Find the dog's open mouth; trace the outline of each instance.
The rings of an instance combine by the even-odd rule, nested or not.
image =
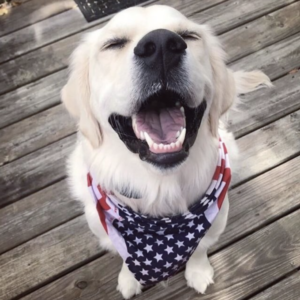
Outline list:
[[[169,91],[163,91],[151,96],[144,101],[138,112],[130,117],[126,117],[114,114],[110,116],[109,121],[112,127],[118,134],[129,150],[135,153],[139,153],[141,159],[165,168],[174,166],[184,161],[188,155],[190,147],[193,145],[206,107],[206,101],[203,101],[197,108],[192,108],[186,105],[186,101],[177,93]]]

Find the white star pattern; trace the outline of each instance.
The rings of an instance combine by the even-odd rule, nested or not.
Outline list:
[[[149,271],[144,269],[143,268],[141,272],[143,276],[144,275],[148,275],[148,273]]]
[[[202,232],[200,231],[204,230],[203,224],[199,224],[196,229],[197,230],[199,231],[197,232]]]
[[[118,227],[121,227],[119,228],[124,227],[124,224],[122,222],[118,221],[117,224],[118,222]]]
[[[147,253],[151,251],[153,251],[152,248],[154,246],[150,245],[147,244],[145,248],[144,248],[147,252]]]
[[[134,260],[133,262],[135,265],[136,266],[140,266],[140,262],[138,260]]]
[[[178,255],[178,253],[175,259],[175,260],[180,261],[184,258],[183,257],[182,255]]]
[[[153,261],[146,259],[144,263],[146,264],[144,265],[151,265],[151,262]]]
[[[166,277],[170,274],[168,272],[164,272],[162,275],[162,277]]]
[[[191,228],[192,227],[195,225],[193,220],[189,222],[187,226]]]
[[[141,285],[145,285],[146,283],[144,280],[140,279],[139,281]]]
[[[154,257],[157,261],[157,262],[161,260],[162,260],[162,254],[159,254],[157,252],[155,257]]]
[[[167,268],[168,268],[172,266],[172,263],[166,262],[167,263],[163,266]]]
[[[155,282],[157,279],[153,277],[152,276],[149,280],[153,282]]]
[[[165,250],[168,254],[173,253],[173,247],[167,246],[167,248]]]
[[[188,247],[186,251],[187,252],[191,252],[193,248],[194,247]]]
[[[141,238],[137,238],[137,236],[134,241],[135,241],[137,245],[141,243],[142,243],[142,239]]]
[[[161,272],[161,269],[157,268],[155,268],[153,269],[155,273],[160,272]]]
[[[177,243],[175,243],[178,247],[179,248],[184,246],[184,243],[181,241],[177,241]]]
[[[169,242],[170,239],[174,239],[173,235],[171,234],[165,236],[168,240]]]
[[[189,233],[186,237],[188,240],[189,238],[189,241],[193,239],[194,237],[195,239],[194,234],[195,233]]]
[[[128,228],[125,232],[128,234],[126,235],[133,235],[133,231],[132,230]]]
[[[160,240],[156,240],[155,244],[156,242],[158,246],[161,245],[163,245],[163,241]]]
[[[143,256],[143,252],[139,250],[135,252],[139,258],[140,257]]]
[[[154,237],[150,234],[145,234],[145,237],[147,237],[147,241],[148,239]]]
[[[128,216],[127,219],[127,221],[132,222],[134,222],[134,219],[132,217]]]
[[[144,229],[140,227],[138,227],[137,230],[139,232],[144,232]]]
[[[164,232],[164,230],[161,230],[156,232],[158,235],[164,235],[165,230]]]

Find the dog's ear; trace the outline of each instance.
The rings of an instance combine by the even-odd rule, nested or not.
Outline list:
[[[204,25],[206,34],[205,38],[209,52],[210,63],[212,67],[213,79],[212,85],[214,91],[212,97],[212,102],[209,113],[209,120],[212,134],[216,137],[218,137],[218,130],[220,117],[230,109],[238,95],[247,93],[264,86],[272,86],[271,82],[267,75],[260,71],[244,72],[242,71],[234,72],[227,67],[225,62],[226,56],[218,40],[211,31],[209,27],[205,26]]]
[[[226,55],[221,46],[217,37],[213,33],[211,29],[206,25],[200,25],[204,35],[204,41],[208,49],[208,53],[211,66],[212,70],[212,80],[211,84],[212,88],[212,101],[209,113],[209,117],[210,127],[213,136],[218,137],[219,119],[232,105],[236,96],[236,92],[233,73],[231,70],[226,67],[225,60]]]
[[[75,50],[71,56],[70,73],[68,81],[61,91],[61,97],[64,104],[69,113],[78,121],[78,130],[90,141],[91,145],[95,148],[99,147],[101,140],[101,134],[100,127],[91,109],[90,100],[89,70],[90,59],[89,56],[89,48],[88,41],[84,40]]]

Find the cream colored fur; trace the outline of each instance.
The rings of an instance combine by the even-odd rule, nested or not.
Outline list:
[[[218,134],[222,136],[229,150],[231,161],[235,162],[237,155],[237,149],[233,136],[224,129],[219,128],[220,118],[230,107],[236,99],[239,93],[247,93],[262,85],[271,85],[268,77],[261,72],[233,72],[225,66],[225,55],[217,39],[207,26],[195,24],[173,9],[165,6],[154,6],[146,8],[132,8],[124,11],[117,15],[104,27],[87,35],[72,55],[69,80],[62,92],[62,99],[67,109],[78,120],[78,141],[68,163],[68,169],[72,194],[83,203],[88,224],[93,233],[98,237],[101,247],[111,251],[116,251],[102,227],[92,199],[86,185],[86,173],[91,170],[102,188],[115,192],[121,200],[135,210],[154,216],[161,216],[185,212],[191,204],[205,192],[212,179],[217,160]],[[108,117],[113,113],[129,115],[140,88],[135,81],[138,71],[133,63],[133,49],[140,39],[149,32],[159,28],[169,29],[173,31],[186,29],[196,31],[202,38],[198,41],[187,41],[188,45],[185,66],[187,72],[186,85],[193,94],[195,106],[200,104],[205,97],[208,105],[195,144],[190,150],[190,155],[184,163],[176,168],[168,171],[156,169],[128,150],[108,123]],[[185,273],[187,284],[200,293],[204,293],[208,285],[213,282],[213,270],[207,258],[207,249],[215,243],[225,227],[229,208],[228,197],[227,197],[216,220],[188,262]],[[126,300],[141,291],[141,287],[124,264],[118,278],[118,289]],[[131,40],[124,48],[111,51],[102,51],[103,42],[114,36],[127,36]],[[130,199],[116,193],[124,185],[138,191],[143,195],[141,199]]]

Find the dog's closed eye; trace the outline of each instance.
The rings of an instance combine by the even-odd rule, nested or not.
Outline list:
[[[109,50],[120,49],[124,47],[130,41],[126,38],[112,38],[105,42],[101,50]]]
[[[202,38],[197,33],[193,31],[184,30],[182,31],[178,31],[177,34],[181,36],[184,40],[199,40]]]

